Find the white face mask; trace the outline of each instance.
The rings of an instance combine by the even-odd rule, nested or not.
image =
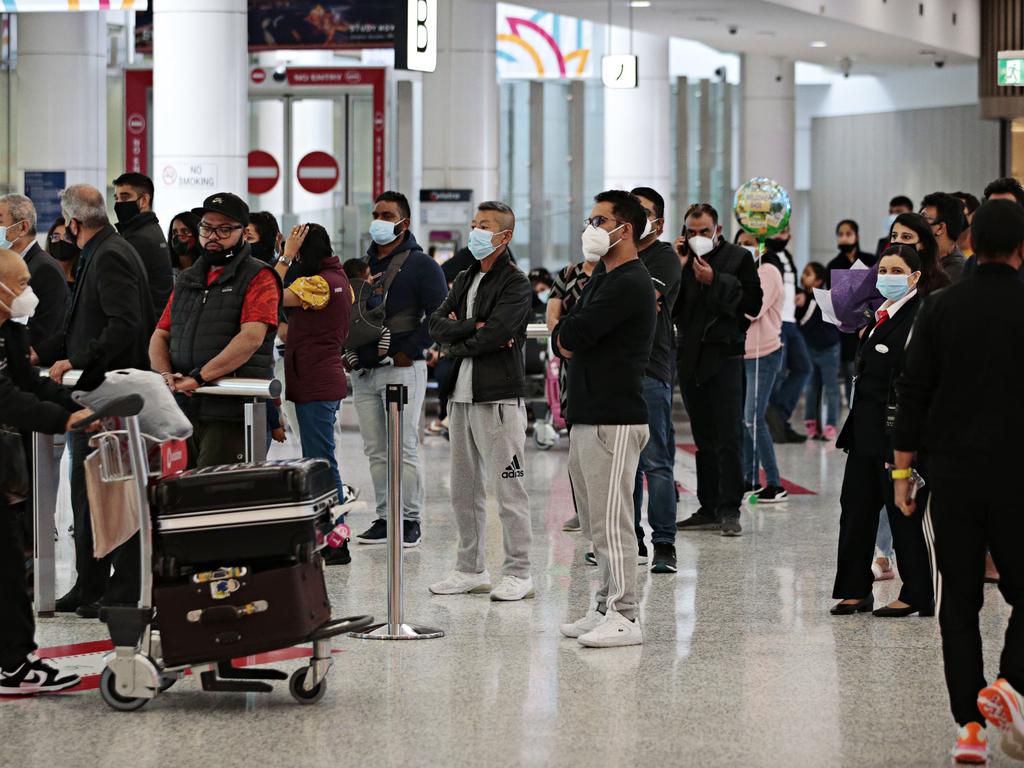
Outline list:
[[[713,250],[715,246],[715,241],[711,238],[700,236],[692,236],[687,240],[689,250],[697,256],[702,257]]]
[[[757,250],[758,250],[756,246],[741,246],[745,249],[749,251],[754,259],[756,260],[758,255]]]
[[[645,227],[641,236],[641,240],[645,239],[654,233],[655,229],[654,220],[646,219]]]
[[[22,293],[18,295],[8,304],[0,301],[0,305],[7,309],[12,318],[23,318],[27,319],[33,316],[40,301],[30,285]],[[1,282],[0,285],[5,291],[13,295],[13,291]]]
[[[582,248],[585,260],[590,263],[596,263],[615,245],[610,242],[610,235],[625,225],[621,225],[610,231],[589,225],[581,235]]]

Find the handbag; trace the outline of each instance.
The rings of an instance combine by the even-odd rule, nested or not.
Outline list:
[[[19,503],[28,498],[31,484],[22,436],[18,431],[0,425],[0,503],[11,505]]]

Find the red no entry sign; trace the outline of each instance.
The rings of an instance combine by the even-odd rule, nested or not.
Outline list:
[[[278,163],[270,153],[260,150],[253,150],[248,155],[248,193],[253,194],[265,194],[275,187],[280,177],[280,171]]]
[[[300,184],[307,191],[316,194],[326,193],[335,187],[340,177],[340,169],[335,159],[327,153],[319,151],[314,151],[304,156],[300,161],[297,167],[297,177]]]

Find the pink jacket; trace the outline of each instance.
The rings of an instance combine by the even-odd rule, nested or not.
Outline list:
[[[783,279],[780,270],[772,264],[762,261],[758,269],[763,295],[762,311],[755,317],[747,316],[752,322],[746,334],[745,349],[745,359],[758,359],[779,350],[783,345],[781,339],[782,316],[785,294]]]

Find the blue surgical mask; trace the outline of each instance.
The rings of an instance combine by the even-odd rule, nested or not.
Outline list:
[[[880,294],[887,299],[894,302],[903,298],[910,290],[908,275],[880,275],[877,276],[876,286]]]
[[[493,233],[479,228],[474,228],[471,232],[468,241],[467,246],[470,251],[476,260],[481,261],[493,254],[497,247],[492,244],[492,237],[497,234],[502,234],[505,230],[497,233]]]
[[[8,227],[4,226],[0,226],[0,248],[6,249],[10,249],[13,243],[8,239],[6,235]]]
[[[548,288],[537,293],[538,298],[542,303],[546,304],[550,298],[551,292]]]
[[[391,243],[398,237],[397,228],[401,222],[395,223],[380,219],[376,219],[370,222],[369,233],[374,242],[380,246],[387,245]]]

